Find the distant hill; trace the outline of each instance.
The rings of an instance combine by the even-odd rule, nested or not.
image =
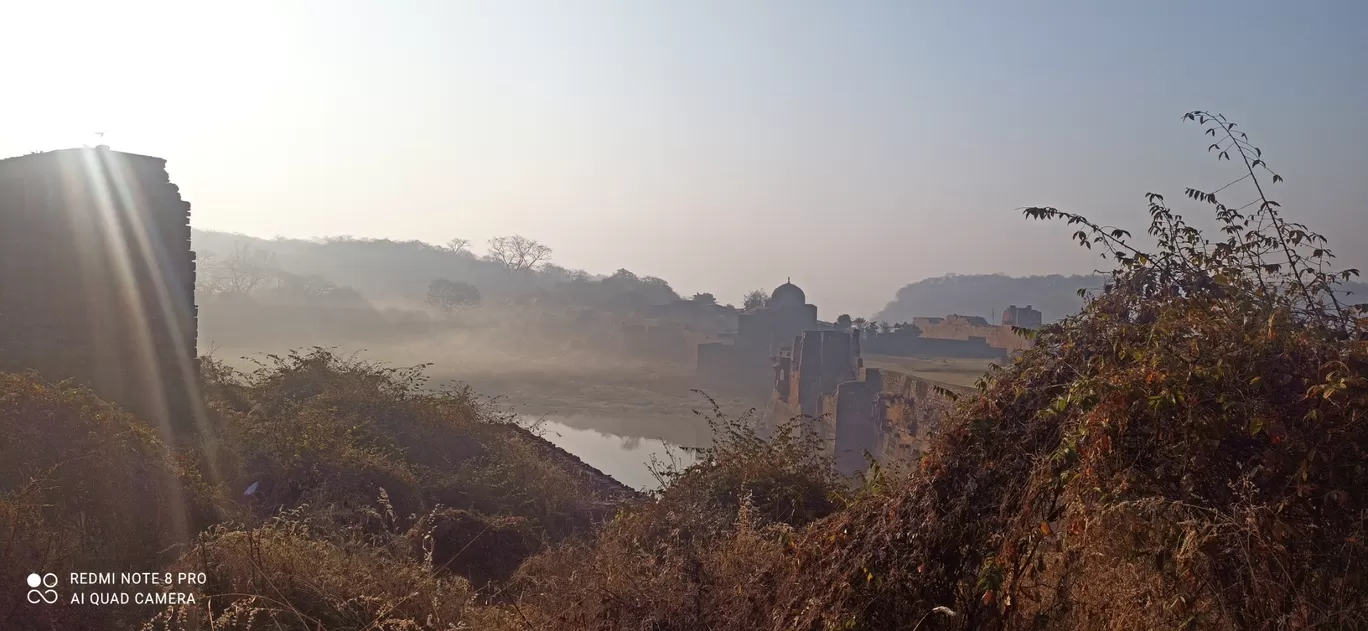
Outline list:
[[[1000,319],[1003,309],[1013,304],[1020,306],[1030,305],[1041,311],[1044,321],[1053,322],[1077,312],[1083,306],[1083,300],[1077,293],[1080,288],[1098,289],[1106,278],[1100,275],[1059,275],[1016,277],[1001,274],[985,275],[951,275],[921,280],[898,289],[894,299],[875,315],[874,320],[892,323],[910,321],[915,317],[958,314]],[[1368,283],[1345,283],[1344,290],[1351,293],[1349,303],[1368,302]]]
[[[537,295],[558,299],[563,303],[613,311],[628,311],[650,305],[664,304],[681,298],[666,281],[620,269],[610,275],[593,275],[581,270],[571,270],[546,262],[532,269],[516,270],[486,258],[419,241],[397,241],[386,239],[331,238],[311,240],[293,239],[265,239],[238,234],[193,229],[192,244],[198,255],[201,270],[211,269],[217,262],[245,249],[261,260],[263,267],[302,277],[315,277],[360,293],[366,301],[379,306],[412,306],[423,302],[431,282],[440,279],[473,284],[486,301]]]
[[[513,295],[542,287],[549,287],[567,278],[572,272],[552,266],[548,272],[513,275],[496,263],[481,259],[468,252],[459,252],[419,241],[396,241],[385,239],[332,238],[317,240],[287,239],[265,239],[238,234],[194,229],[192,233],[192,244],[202,262],[223,257],[242,247],[274,254],[274,265],[292,274],[320,276],[339,285],[354,288],[374,303],[421,302],[426,293],[429,283],[438,278],[469,283],[489,297]]]
[[[1001,274],[985,275],[951,275],[921,280],[898,289],[894,299],[874,316],[876,321],[897,322],[911,321],[915,317],[958,314],[1000,319],[1002,311],[1010,305],[1024,306],[1029,305],[1041,311],[1045,321],[1050,322],[1066,317],[1080,309],[1084,301],[1077,293],[1080,288],[1101,288],[1105,277],[1097,275],[1059,275],[1016,277]]]

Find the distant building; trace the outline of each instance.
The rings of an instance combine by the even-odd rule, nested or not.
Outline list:
[[[0,371],[36,370],[51,380],[73,379],[163,428],[192,422],[197,330],[196,307],[194,303],[195,265],[190,243],[189,206],[169,179],[163,159],[113,151],[105,147],[62,150],[0,160]]]
[[[804,291],[789,281],[774,289],[763,306],[746,311],[737,316],[737,332],[731,341],[717,341],[701,344],[697,352],[697,376],[702,384],[714,386],[735,386],[747,390],[763,392],[773,388],[775,383],[774,361],[782,354],[791,353],[794,340],[806,331],[822,328],[818,320],[816,305],[807,304]]]
[[[764,306],[744,312],[739,316],[736,342],[739,352],[758,355],[767,359],[777,354],[782,346],[791,346],[795,338],[804,331],[818,329],[817,306],[806,303],[805,292],[788,281],[774,289]]]
[[[920,332],[920,344],[923,348],[922,353],[952,356],[977,357],[990,356],[996,354],[1005,355],[1011,352],[1023,350],[1031,346],[1031,341],[1014,332],[1009,321],[1021,323],[1014,326],[1037,329],[1041,324],[1041,313],[1028,306],[1022,309],[1013,305],[1003,312],[1003,325],[990,324],[984,317],[953,314],[945,317],[915,317],[912,323]],[[949,341],[958,340],[968,344],[956,345],[932,342],[935,340]]]
[[[1024,328],[1035,329],[1042,326],[1042,315],[1040,311],[1034,310],[1030,304],[1023,308],[1019,308],[1015,305],[1011,305],[1004,312],[1002,318],[1002,324],[1005,326],[1015,326]]]

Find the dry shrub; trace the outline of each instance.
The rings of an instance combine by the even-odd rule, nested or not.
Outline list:
[[[473,584],[478,586],[507,580],[518,568],[524,560],[542,547],[542,542],[526,517],[490,516],[459,509],[438,509],[420,518],[411,528],[406,537],[415,553],[425,554],[434,567],[466,577]]]
[[[283,510],[308,507],[317,527],[369,533],[416,528],[422,514],[442,532],[438,552],[454,556],[439,566],[465,575],[482,587],[488,580],[506,578],[522,559],[541,548],[543,539],[555,540],[588,527],[612,514],[615,504],[631,496],[625,488],[592,480],[550,446],[465,388],[436,391],[425,388],[424,367],[394,368],[336,355],[325,348],[267,357],[253,374],[242,375],[214,362],[204,362],[209,407],[217,414],[235,489],[258,485],[248,500],[264,518]],[[394,519],[377,519],[371,505],[381,492]],[[482,525],[473,535],[464,528],[474,522]],[[459,542],[460,559],[449,548]]]
[[[70,607],[65,604],[36,606],[26,603],[25,580],[29,573],[55,573],[64,586],[70,571],[153,571],[175,554],[174,544],[186,541],[218,515],[214,495],[193,470],[183,466],[157,438],[155,430],[82,388],[48,382],[34,374],[0,374],[0,543],[0,580],[8,587],[0,591],[0,628],[94,628],[110,626],[135,614],[118,608]]]
[[[1337,276],[1326,270],[1324,239],[1283,218],[1259,190],[1260,210],[1248,216],[1218,203],[1214,195],[1189,189],[1189,197],[1214,206],[1227,238],[1213,244],[1151,194],[1151,231],[1159,251],[1146,254],[1129,245],[1127,233],[1052,209],[1027,209],[1028,214],[1084,226],[1075,236],[1086,245],[1100,244],[1120,265],[1109,284],[1079,315],[1036,333],[1037,345],[958,409],[916,472],[896,490],[866,500],[803,534],[796,571],[781,584],[775,626],[800,629],[883,628],[916,623],[924,628],[1291,629],[1368,627],[1368,558],[1363,545],[1368,505],[1368,345],[1364,319],[1332,294]],[[1223,150],[1245,157],[1249,180],[1262,162],[1226,120],[1193,113],[1222,137]]]
[[[564,545],[529,561],[522,570],[523,600],[548,627],[575,629],[1196,629],[1368,628],[1368,321],[1363,308],[1342,305],[1335,285],[1357,272],[1331,272],[1324,238],[1282,217],[1277,206],[1255,187],[1257,210],[1247,214],[1218,202],[1215,194],[1188,189],[1188,197],[1213,207],[1224,236],[1213,243],[1154,195],[1149,196],[1154,253],[1133,247],[1128,233],[1050,208],[1026,209],[1029,217],[1061,218],[1081,227],[1074,237],[1118,262],[1110,281],[1077,316],[1031,333],[1037,344],[1009,367],[984,380],[977,396],[962,399],[917,467],[908,473],[877,473],[853,504],[792,530],[775,515],[803,520],[813,494],[787,476],[800,471],[760,442],[740,441],[741,448],[674,475],[659,502],[619,517],[593,541]],[[1214,148],[1241,158],[1246,174],[1227,185],[1258,184],[1263,158],[1226,119],[1198,112],[1189,116],[1219,138]]]
[[[314,532],[303,515],[290,514],[253,529],[216,528],[209,530],[181,561],[168,571],[204,572],[210,580],[195,604],[171,606],[153,618],[145,627],[148,631],[213,629],[219,631],[309,629],[393,631],[492,628],[503,626],[497,611],[479,608],[469,584],[460,577],[444,576],[428,564],[414,562],[404,550],[357,538],[336,539],[330,532]]]
[[[767,441],[758,436],[749,418],[727,419],[714,406],[708,419],[714,430],[714,446],[700,451],[696,463],[686,468],[663,467],[659,473],[665,485],[657,499],[622,513],[590,539],[573,539],[527,561],[515,581],[524,615],[540,628],[746,629],[762,626],[774,605],[773,579],[787,572],[790,561],[786,549],[795,529],[838,510],[850,495],[846,482],[838,477],[813,436],[796,425],[781,426]]]

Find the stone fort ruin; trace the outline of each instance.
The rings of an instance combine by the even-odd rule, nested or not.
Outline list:
[[[985,319],[953,315],[946,318],[917,318],[915,325],[890,334],[866,329],[843,330],[817,320],[817,306],[807,303],[805,293],[789,281],[776,288],[764,306],[739,314],[735,336],[697,346],[697,379],[703,387],[768,393],[769,401],[766,417],[772,423],[798,417],[821,438],[841,470],[848,473],[866,468],[866,454],[878,461],[909,458],[925,450],[928,438],[951,408],[950,394],[968,392],[972,389],[938,383],[893,370],[866,368],[862,353],[866,345],[875,347],[875,352],[904,351],[908,354],[942,354],[950,356],[999,358],[1030,346],[1030,341],[1014,332],[1013,327],[1035,328],[1041,325],[1041,313],[1031,308],[1008,307],[1001,325],[991,325]]]
[[[35,370],[50,381],[73,379],[165,430],[190,424],[194,409],[197,312],[194,300],[195,258],[190,245],[189,209],[159,158],[112,151],[105,146],[38,153],[0,160],[0,371]]]

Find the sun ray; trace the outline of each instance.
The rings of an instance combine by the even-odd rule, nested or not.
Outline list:
[[[135,265],[139,262],[129,242],[128,235],[136,233],[146,225],[137,216],[137,207],[119,203],[110,183],[120,179],[117,170],[110,167],[100,150],[81,151],[81,165],[99,230],[98,237],[104,242],[99,251],[106,260],[88,262],[108,265],[114,274],[118,304],[127,311],[116,315],[127,317],[122,331],[133,336],[131,350],[135,355],[132,359],[140,369],[134,369],[136,387],[147,389],[142,393],[145,412],[153,416],[151,420],[167,445],[175,445],[175,435],[157,354],[143,301],[145,287],[140,283]],[[172,505],[178,509],[171,511],[172,530],[177,541],[188,541],[190,534],[187,507],[179,480],[174,478],[170,489]]]

